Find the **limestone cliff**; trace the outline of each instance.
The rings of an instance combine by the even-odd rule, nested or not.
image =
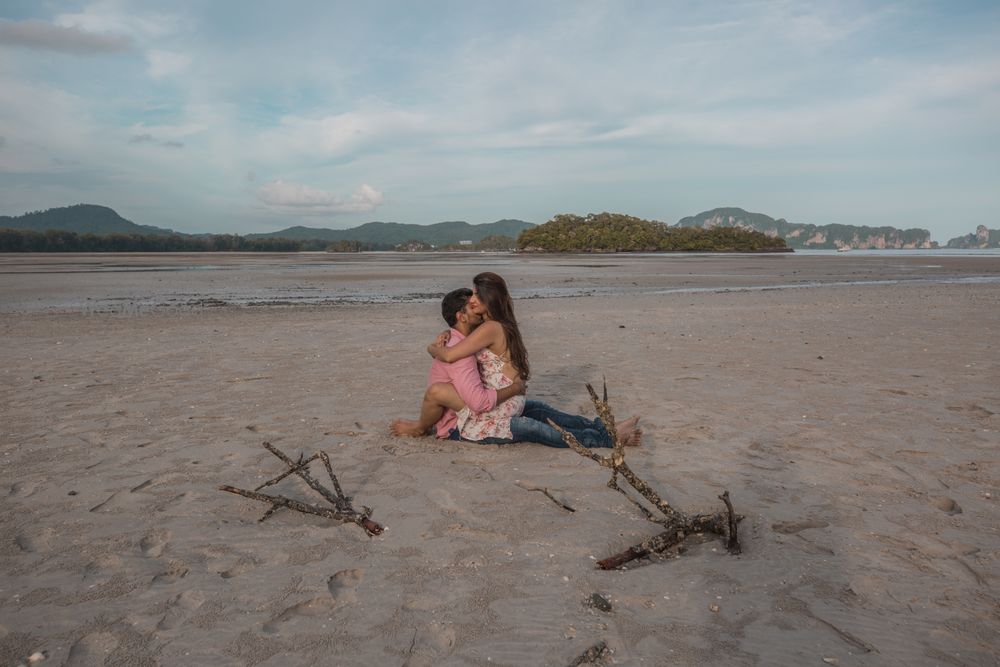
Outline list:
[[[1000,230],[993,230],[989,229],[984,225],[979,225],[974,233],[963,236],[950,239],[947,243],[946,247],[951,248],[996,248],[1000,247]]]
[[[902,230],[891,226],[877,227],[838,224],[818,225],[789,222],[783,219],[774,219],[764,214],[748,212],[740,208],[731,207],[715,209],[681,219],[675,226],[705,228],[734,227],[758,231],[770,236],[779,236],[785,239],[790,247],[802,249],[838,249],[844,247],[862,249],[901,248],[936,248],[936,243],[931,241],[929,230],[915,228]]]

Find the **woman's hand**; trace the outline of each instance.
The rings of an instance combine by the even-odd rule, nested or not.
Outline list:
[[[439,334],[435,340],[427,348],[428,353],[435,359],[441,359],[442,352],[446,349],[446,345],[450,338],[450,331],[446,330]]]

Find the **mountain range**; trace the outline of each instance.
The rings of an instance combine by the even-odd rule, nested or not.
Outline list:
[[[243,235],[248,239],[278,238],[296,240],[318,240],[334,242],[342,240],[357,241],[377,247],[392,247],[414,240],[421,241],[437,246],[456,244],[466,240],[476,243],[490,236],[507,236],[514,239],[525,229],[535,227],[534,223],[510,219],[505,219],[490,223],[474,225],[464,221],[450,221],[428,225],[406,224],[390,222],[369,222],[354,228],[339,230],[296,226],[270,233]],[[0,228],[34,231],[56,230],[95,235],[128,234],[152,236],[204,236],[204,234],[184,234],[169,229],[137,224],[122,217],[110,207],[87,204],[76,205],[26,213],[20,216],[0,216]]]
[[[71,231],[80,234],[108,235],[114,234],[161,235],[173,235],[178,233],[172,230],[148,225],[140,225],[122,217],[110,207],[88,204],[78,204],[70,206],[26,213],[20,216],[0,216],[0,228],[15,229],[42,232],[49,230]]]
[[[902,230],[890,226],[876,227],[838,224],[818,225],[788,222],[784,219],[774,219],[764,214],[748,212],[740,208],[730,207],[715,209],[681,219],[675,226],[704,228],[733,227],[755,230],[770,236],[781,236],[790,247],[798,249],[881,248],[930,248],[937,247],[936,243],[930,240],[930,232],[925,229],[914,228]]]
[[[507,236],[515,240],[523,230],[536,226],[535,224],[519,220],[505,219],[490,223],[472,225],[464,221],[449,221],[428,225],[407,224],[391,222],[369,222],[354,228],[339,230],[321,228],[293,227],[266,234],[248,234],[246,238],[284,238],[298,240],[318,239],[332,242],[344,240],[359,241],[370,244],[394,246],[411,241],[421,241],[436,246],[455,244],[465,241],[476,243],[490,236]]]
[[[734,207],[714,209],[681,219],[675,226],[700,228],[735,227],[758,231],[770,236],[784,238],[790,247],[799,249],[870,248],[938,248],[927,229],[900,229],[889,226],[875,227],[838,224],[819,225],[795,223]],[[466,240],[476,244],[489,236],[504,236],[515,239],[526,229],[537,227],[534,223],[512,219],[503,219],[492,223],[472,224],[462,221],[450,221],[427,225],[408,224],[392,222],[371,222],[349,229],[310,228],[298,226],[263,234],[246,234],[244,238],[336,241],[354,241],[376,247],[389,248],[412,241],[421,241],[435,246],[454,245]],[[58,230],[97,235],[124,234],[152,236],[207,236],[203,234],[182,234],[166,228],[137,224],[122,217],[109,207],[89,204],[77,205],[27,213],[19,216],[0,216],[0,228],[35,231]],[[985,248],[1000,247],[1000,230],[991,230],[980,224],[974,233],[951,239],[946,245],[950,248]]]

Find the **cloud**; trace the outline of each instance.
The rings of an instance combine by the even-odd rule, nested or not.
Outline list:
[[[191,62],[190,56],[180,53],[154,50],[148,53],[149,67],[148,72],[151,77],[157,79],[176,75],[187,69]]]
[[[276,180],[264,184],[258,188],[256,193],[259,200],[267,206],[306,214],[351,213],[371,212],[384,202],[383,193],[364,183],[354,192],[346,197],[305,185],[281,180]]]
[[[179,28],[179,21],[176,16],[165,14],[140,14],[133,8],[120,8],[115,0],[106,0],[93,3],[82,12],[61,14],[56,17],[54,22],[60,26],[77,28],[93,32],[123,33],[146,38],[155,38],[175,33]]]
[[[289,116],[282,118],[279,125],[263,132],[260,138],[261,150],[265,153],[308,155],[322,158],[349,154],[364,148],[374,148],[383,143],[394,141],[401,142],[422,134],[428,130],[428,120],[420,113],[395,109],[366,109],[317,118],[308,118]]]
[[[160,141],[153,135],[149,133],[143,133],[141,134],[136,134],[129,138],[128,143],[131,144],[156,143],[160,146],[170,148],[183,148],[185,143],[175,140],[170,140]]]
[[[131,37],[121,34],[92,32],[76,26],[59,26],[36,20],[16,21],[0,20],[0,43],[4,43],[29,48],[55,51],[80,55],[94,55],[130,51],[133,47]]]

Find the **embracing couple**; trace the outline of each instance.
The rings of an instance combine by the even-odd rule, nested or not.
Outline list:
[[[613,447],[613,440],[601,420],[563,413],[541,402],[525,399],[529,369],[527,355],[514,314],[512,301],[504,279],[495,273],[483,272],[474,277],[473,289],[461,288],[448,293],[442,301],[442,315],[450,328],[426,348],[434,359],[418,420],[395,419],[389,427],[396,436],[425,436],[433,427],[437,438],[492,444],[533,442],[553,447],[567,447],[560,433],[549,424],[548,419],[572,433],[585,448]],[[627,445],[639,445],[642,433],[637,427],[638,417],[632,417],[617,425],[618,437]]]

